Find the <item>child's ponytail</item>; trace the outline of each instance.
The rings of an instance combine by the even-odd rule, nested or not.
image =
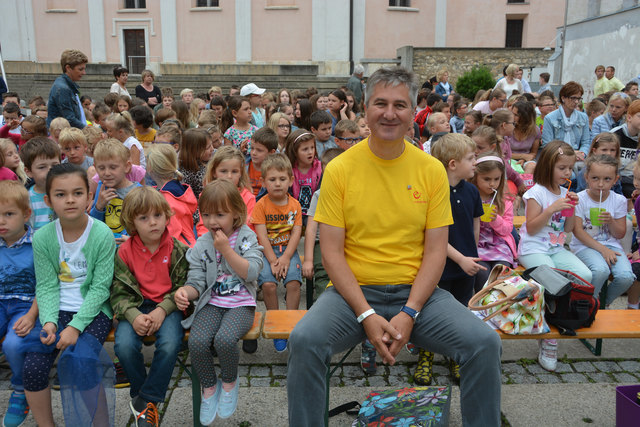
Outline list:
[[[182,181],[183,177],[182,173],[177,170],[177,155],[174,149],[171,145],[163,144],[154,144],[149,148],[146,165],[148,173],[154,178],[161,181],[166,181],[175,180]]]

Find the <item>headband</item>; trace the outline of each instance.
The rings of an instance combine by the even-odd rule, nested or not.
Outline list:
[[[314,135],[310,132],[304,132],[294,139],[293,144],[295,144],[300,138],[304,136],[309,135],[313,136]]]
[[[487,161],[494,161],[504,164],[504,162],[502,158],[495,156],[483,156],[485,157],[481,157],[476,160],[476,164],[479,163]]]

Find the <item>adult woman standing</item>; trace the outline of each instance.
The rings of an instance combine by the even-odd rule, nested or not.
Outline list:
[[[436,76],[438,83],[435,87],[435,92],[442,97],[443,101],[446,102],[449,95],[454,92],[452,85],[448,82],[449,72],[445,69],[439,70]]]
[[[503,90],[506,94],[508,99],[512,95],[514,90],[517,90],[521,95],[523,92],[523,87],[521,81],[516,78],[515,76],[519,68],[517,64],[511,64],[506,67],[505,73],[505,77],[497,82],[494,89],[498,88]]]
[[[141,74],[142,83],[136,86],[135,91],[136,97],[141,99],[145,101],[149,106],[153,107],[157,105],[162,101],[160,88],[153,84],[155,77],[154,73],[150,70],[144,70]]]
[[[126,86],[128,79],[129,70],[125,67],[118,65],[113,68],[113,73],[116,81],[111,85],[110,92],[115,93],[119,95],[125,95],[130,98],[131,98]]]

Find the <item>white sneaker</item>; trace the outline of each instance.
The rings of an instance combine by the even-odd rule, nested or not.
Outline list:
[[[200,411],[200,423],[204,426],[209,426],[215,419],[218,407],[219,399],[221,394],[222,386],[220,379],[218,379],[216,386],[216,390],[214,394],[208,398],[202,397]]]
[[[552,372],[556,371],[557,363],[557,341],[554,339],[544,339],[539,341],[539,353],[538,360],[540,365],[546,370]]]

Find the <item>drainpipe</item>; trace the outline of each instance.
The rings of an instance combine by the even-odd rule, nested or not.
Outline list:
[[[354,4],[354,0],[350,0],[349,9],[349,68],[349,75],[353,74],[354,67],[353,54],[353,18]]]
[[[568,1],[570,0],[565,0],[565,5],[564,22],[562,36],[562,44],[560,68],[559,82],[562,86],[563,74],[563,68],[564,56],[566,44],[566,31],[568,15]]]

